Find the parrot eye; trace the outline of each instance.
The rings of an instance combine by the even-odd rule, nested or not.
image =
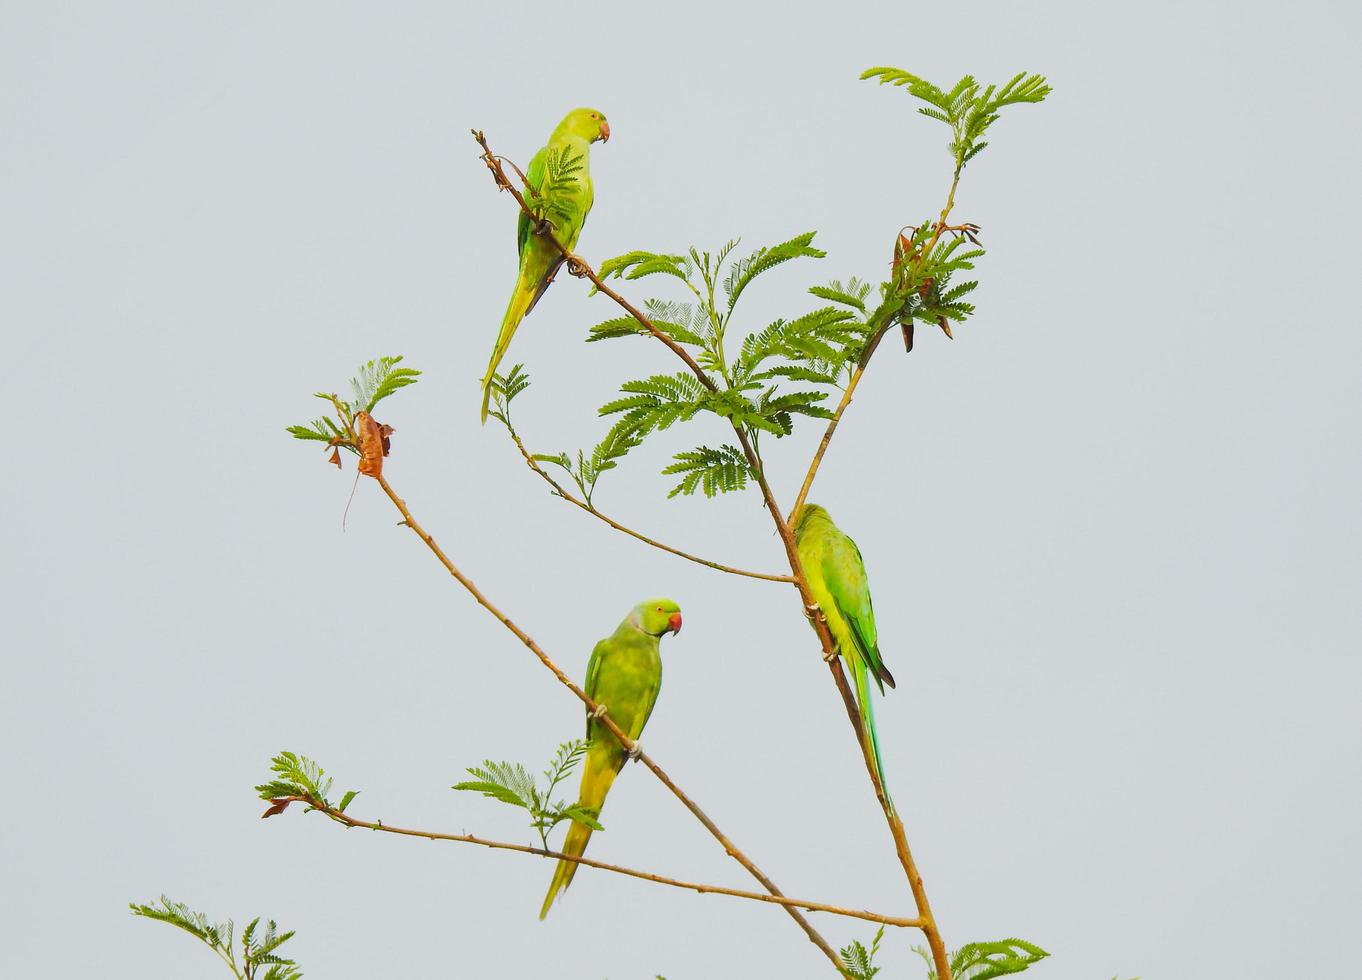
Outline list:
[[[659,613],[664,611],[663,610],[661,606],[657,607],[657,610]]]

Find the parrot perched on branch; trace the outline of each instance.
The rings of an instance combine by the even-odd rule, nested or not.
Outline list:
[[[678,605],[669,599],[652,599],[636,605],[612,635],[600,641],[593,650],[587,670],[585,690],[589,697],[608,711],[609,716],[633,741],[639,738],[656,701],[661,685],[660,636],[679,633],[683,621]],[[587,714],[588,749],[582,772],[578,806],[598,813],[613,782],[629,756],[624,747],[596,716]],[[544,919],[558,894],[570,884],[578,865],[573,862],[559,860],[539,916]],[[573,820],[562,847],[563,853],[579,856],[584,852],[593,830]]]
[[[567,114],[550,136],[548,143],[532,157],[526,176],[530,191],[525,192],[528,205],[541,205],[557,239],[569,251],[574,249],[595,197],[589,169],[589,144],[608,140],[611,128],[600,110],[578,107]],[[492,379],[521,321],[532,310],[565,259],[556,247],[543,236],[535,234],[530,216],[521,211],[517,225],[519,268],[516,284],[507,309],[482,384],[481,420],[485,423],[488,415]],[[550,173],[556,163],[558,174]]]
[[[882,695],[885,685],[895,688],[895,680],[881,658],[868,580],[859,550],[853,540],[838,529],[825,509],[815,504],[806,504],[797,516],[795,532],[798,553],[812,596],[822,611],[839,653],[852,676],[864,732],[886,800],[892,808],[875,721],[870,684],[872,676]]]

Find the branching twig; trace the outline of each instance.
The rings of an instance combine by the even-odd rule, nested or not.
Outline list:
[[[746,869],[772,896],[783,897],[783,893],[718,827],[698,805],[674,783],[668,774],[642,750],[638,743],[627,735],[608,714],[607,707],[597,703],[563,671],[524,630],[488,600],[475,584],[456,567],[429,533],[415,520],[405,502],[398,496],[384,477],[380,475],[375,479],[403,517],[402,523],[415,533],[446,569],[474,598],[522,642],[600,721],[624,747],[649,769],[705,827],[734,859]],[[844,972],[841,961],[836,952],[796,908],[786,905],[785,909],[800,926],[809,938],[840,971]]]
[[[889,324],[880,324],[875,327],[860,357],[833,417],[828,424],[813,457],[795,502],[786,521],[793,526],[806,500],[827,449],[844,413],[850,405],[853,395],[880,341],[889,328]],[[915,267],[920,267],[922,260],[931,252],[944,232],[967,233],[972,238],[978,227],[972,224],[953,227],[946,223],[953,208],[961,170],[957,168],[954,174],[947,200],[940,214],[932,236],[911,259]]]
[[[880,783],[865,730],[826,622],[820,613],[812,618],[824,656],[860,746],[866,769],[894,840],[896,853],[907,877],[922,921],[921,926],[931,947],[940,980],[950,980],[949,960],[930,908],[922,881],[907,844],[902,822]],[[609,287],[589,264],[566,248],[552,233],[551,228],[543,228],[544,237],[558,249],[573,274],[591,281],[598,291],[610,297],[654,337],[670,349],[709,391],[716,392],[720,389],[684,348],[656,327],[650,318]],[[779,508],[746,431],[735,423],[733,428],[785,548],[795,585],[805,611],[815,606],[802,566],[791,526]],[[492,152],[482,131],[472,131],[483,151],[483,158],[499,187],[510,192],[524,213],[537,220],[520,192],[507,179],[498,157]],[[930,244],[934,244],[941,234],[951,206],[959,172],[958,166],[952,191]],[[850,383],[842,401],[848,405],[853,387]],[[826,446],[821,444],[819,459]],[[828,431],[825,442],[832,438]]]
[[[669,546],[621,524],[600,511],[593,505],[573,495],[539,465],[516,432],[511,430],[511,437],[530,469],[547,482],[558,496],[613,528],[650,546],[695,563],[726,573],[774,582],[793,583],[792,576],[750,571],[714,562]]]
[[[919,919],[900,917],[775,895],[700,883],[690,882],[584,857],[527,845],[491,840],[467,834],[453,834],[399,827],[385,823],[361,820],[307,797],[284,797],[273,800],[269,815],[282,812],[288,802],[300,802],[325,814],[332,819],[346,826],[405,836],[443,841],[468,843],[499,850],[506,850],[558,860],[563,860],[655,883],[681,888],[703,894],[718,894],[793,908],[844,916],[902,928],[918,928],[921,924]]]

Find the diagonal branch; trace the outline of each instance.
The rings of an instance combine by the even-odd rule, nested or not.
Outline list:
[[[607,706],[599,705],[558,666],[529,635],[488,599],[469,578],[456,567],[429,533],[415,520],[406,504],[395,492],[382,474],[374,477],[404,519],[400,522],[415,533],[446,569],[474,598],[522,642],[600,721],[630,754],[636,756],[706,828],[733,858],[747,870],[772,896],[783,897],[783,893],[718,827],[709,817],[634,740],[629,737],[609,715]],[[808,937],[842,973],[844,968],[836,952],[796,908],[785,905],[786,910]]]
[[[833,417],[828,424],[813,457],[794,504],[786,521],[793,525],[806,501],[812,485],[833,436],[873,355],[885,333],[889,328],[889,324],[880,324],[874,329],[860,357]],[[939,216],[932,236],[910,260],[917,269],[945,232],[960,232],[964,229],[978,230],[976,225],[953,227],[946,223],[953,208],[961,170],[957,166],[946,202]]]
[[[781,538],[804,611],[818,635],[823,654],[859,744],[866,769],[894,841],[895,850],[914,897],[940,980],[952,980],[944,943],[932,915],[922,879],[910,852],[902,822],[878,777],[868,738],[827,623],[811,594],[794,539],[792,521],[785,518],[775,500],[758,457],[744,428],[734,423],[733,428],[762,493],[764,503]],[[562,254],[571,274],[590,280],[599,292],[606,294],[658,340],[678,356],[705,387],[716,392],[720,390],[686,350],[654,325],[650,318],[605,284],[599,274],[558,240],[547,223],[541,222],[540,232]],[[499,188],[510,192],[522,209],[533,220],[538,220],[522,195],[506,177],[499,158],[491,150],[482,131],[473,130],[473,136],[484,151],[482,157]],[[931,240],[934,244],[942,232],[956,185],[953,181],[951,197]],[[849,391],[842,399],[849,405]],[[829,431],[824,441],[832,439]]]
[[[371,822],[354,818],[335,808],[308,797],[285,797],[269,801],[274,804],[269,815],[281,812],[280,803],[299,802],[319,811],[345,826],[404,836],[440,841],[469,843],[493,849],[510,851],[570,862],[642,880],[706,894],[716,894],[811,911],[843,916],[903,928],[920,928],[920,920],[888,915],[788,897],[681,880],[593,859],[527,845],[491,840],[467,834],[452,834],[394,826],[381,821]]]
[[[774,582],[793,583],[794,579],[787,575],[756,572],[728,566],[676,549],[621,524],[600,511],[593,505],[571,493],[540,466],[537,460],[529,452],[516,431],[510,428],[510,435],[529,468],[549,484],[557,496],[615,529],[646,544],[689,561],[726,573]]]

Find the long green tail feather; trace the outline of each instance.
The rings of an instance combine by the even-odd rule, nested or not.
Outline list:
[[[539,914],[541,920],[545,919],[554,900],[571,882],[578,865],[574,862],[560,860],[557,865],[550,885]],[[563,853],[579,856],[583,853],[592,833],[591,829],[574,821],[570,826],[563,845]]]
[[[891,811],[895,810],[886,777],[874,714],[872,690],[869,681],[869,670],[857,655],[855,661],[851,666],[856,686],[856,693],[863,725],[880,783]]]
[[[599,813],[608,792],[619,770],[615,761],[604,753],[598,759],[589,755],[584,768],[578,804]],[[578,867],[576,862],[560,860],[556,868],[540,912],[540,920],[544,919],[557,896],[570,884]],[[584,852],[592,834],[592,828],[572,820],[562,847],[562,853],[580,857]]]
[[[492,391],[491,383],[499,363],[505,354],[518,327],[534,304],[542,289],[529,287],[518,277],[517,284],[505,314],[496,343],[494,347],[482,385],[481,422],[486,423]]]

